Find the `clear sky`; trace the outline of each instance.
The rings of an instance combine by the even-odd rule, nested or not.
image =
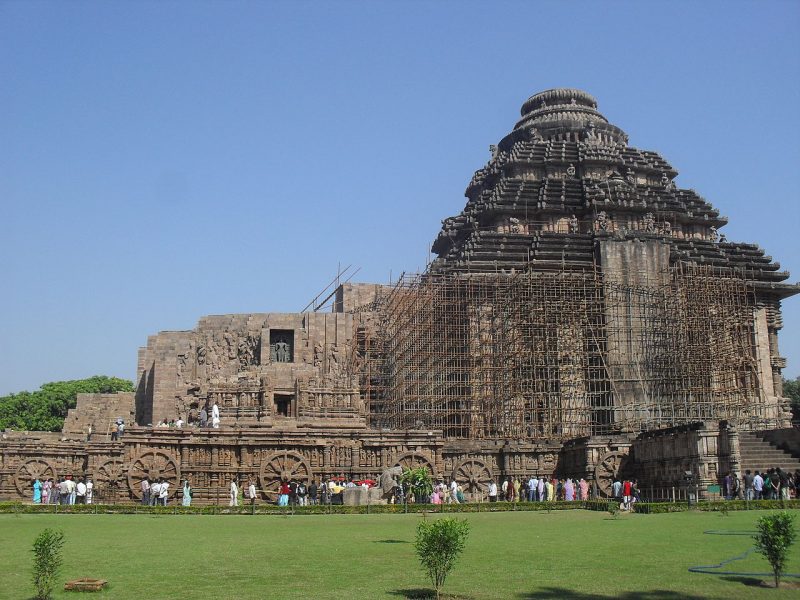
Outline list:
[[[44,382],[103,374],[134,378],[137,348],[158,330],[191,329],[202,315],[239,312],[298,311],[335,275],[338,263],[359,265],[358,281],[386,282],[391,274],[422,269],[442,219],[462,210],[466,183],[489,158],[488,148],[512,129],[523,101],[534,92],[557,86],[580,87],[597,97],[602,114],[629,134],[632,146],[660,152],[679,172],[678,185],[695,189],[731,219],[723,231],[731,241],[758,242],[799,281],[800,47],[800,2],[316,2],[0,2],[0,393],[36,388]],[[800,376],[800,297],[785,301],[781,351],[789,360],[787,376]]]

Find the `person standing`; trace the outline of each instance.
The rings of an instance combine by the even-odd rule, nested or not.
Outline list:
[[[626,479],[623,483],[623,501],[624,509],[629,511],[631,499],[631,490],[632,486],[631,481]]]
[[[182,506],[190,506],[192,498],[192,491],[187,478],[184,482],[182,493]]]
[[[91,478],[87,477],[86,482],[86,494],[85,496],[87,504],[92,504],[93,500],[93,491],[94,485]]]
[[[201,409],[199,413],[199,428],[206,428],[208,423],[208,413],[205,404]]]
[[[230,495],[229,506],[233,507],[238,506],[238,497],[239,489],[236,480],[232,478],[230,486]]]
[[[35,477],[33,484],[33,503],[37,504],[41,503],[42,499],[42,484],[38,477]]]
[[[318,505],[318,498],[319,488],[315,480],[312,480],[308,490],[310,503],[312,505]]]
[[[86,485],[83,478],[81,478],[76,485],[76,502],[79,504],[86,504]]]
[[[498,490],[496,482],[493,480],[489,483],[488,492],[489,502],[497,502]]]
[[[50,495],[52,487],[52,479],[48,478],[43,482],[42,487],[42,504],[48,504],[50,500]]]
[[[753,478],[753,486],[754,496],[755,500],[761,500],[763,496],[763,487],[764,481],[759,471],[757,469]]]
[[[564,485],[564,499],[567,501],[574,501],[575,497],[575,491],[573,482],[571,478],[566,478]]]
[[[155,480],[150,483],[149,492],[149,505],[153,506],[157,505],[159,501],[160,489],[160,481]]]
[[[256,495],[257,493],[255,483],[253,479],[250,479],[248,489],[248,495],[252,506],[254,507],[256,502]]]
[[[538,480],[537,493],[539,502],[546,501],[546,481],[544,476],[540,476]]]
[[[142,500],[142,505],[150,505],[151,484],[147,475],[141,482]]]
[[[589,486],[588,482],[582,477],[579,482],[579,488],[582,500],[588,500],[589,498],[588,492]]]
[[[68,504],[70,505],[74,505],[76,501],[76,497],[77,485],[72,476],[69,476],[67,480],[68,488],[68,495],[69,499]]]
[[[745,500],[749,501],[754,499],[754,478],[749,469],[747,469],[743,478],[744,487],[745,495]]]
[[[162,477],[159,484],[159,503],[163,506],[167,506],[169,491],[169,482]]]
[[[290,490],[289,484],[285,481],[282,481],[279,490],[278,506],[284,507],[288,505]]]
[[[449,503],[453,503],[458,504],[460,503],[458,499],[458,484],[453,477],[450,484],[450,494]]]
[[[212,428],[219,428],[221,420],[220,419],[220,411],[218,406],[215,401],[212,407]]]

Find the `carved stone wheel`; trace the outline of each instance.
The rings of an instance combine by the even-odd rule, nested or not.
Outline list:
[[[482,460],[474,458],[469,458],[463,460],[457,464],[453,472],[452,476],[455,480],[463,489],[466,496],[471,499],[475,499],[482,496],[488,492],[489,485],[494,479],[492,471],[488,465]]]
[[[424,467],[428,469],[432,476],[436,475],[435,469],[427,456],[419,453],[412,452],[401,455],[395,462],[394,466],[399,466],[405,469],[413,469],[421,467]]]
[[[129,489],[134,497],[141,499],[142,494],[141,487],[141,482],[145,477],[149,477],[151,481],[162,477],[170,483],[169,495],[173,496],[178,490],[180,479],[179,461],[170,453],[160,450],[144,450],[137,455],[131,463],[127,475]]]
[[[312,476],[312,471],[309,465],[300,453],[285,450],[273,454],[262,460],[260,472],[260,479],[263,492],[270,499],[277,499],[281,481],[289,481],[293,479],[308,484]]]
[[[118,486],[120,481],[123,477],[123,464],[121,460],[117,459],[110,459],[100,464],[95,470],[93,477],[95,489],[100,491],[104,491],[112,489]]]
[[[598,492],[602,497],[611,497],[612,491],[612,485],[615,478],[619,474],[628,458],[628,455],[619,451],[612,451],[603,455],[595,467],[594,474],[595,482],[597,486]]]
[[[55,467],[49,462],[43,459],[35,458],[31,458],[21,463],[16,470],[14,477],[15,486],[20,495],[25,497],[33,495],[32,486],[35,479],[37,478],[43,483],[45,479],[52,478],[56,483],[57,479],[57,473]]]

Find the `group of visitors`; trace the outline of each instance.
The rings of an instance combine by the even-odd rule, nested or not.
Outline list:
[[[156,506],[167,506],[169,495],[170,483],[164,478],[155,478],[151,481],[148,475],[140,482],[142,497],[141,502],[143,505]]]
[[[118,418],[111,424],[111,441],[118,441],[122,436],[124,432],[125,428],[125,424],[123,418]],[[89,437],[91,437],[91,427],[90,425],[89,433]]]
[[[722,480],[722,495],[727,500],[788,500],[794,498],[800,498],[800,468],[793,474],[780,468],[771,468],[762,472],[757,469],[753,474],[748,468],[740,479],[736,473],[726,472]]]
[[[217,403],[213,402],[210,406],[206,404],[198,411],[194,408],[190,410],[186,421],[180,416],[173,419],[163,419],[155,426],[158,428],[176,428],[180,429],[185,426],[205,428],[209,427],[217,429],[221,425],[220,409]]]
[[[91,504],[93,499],[94,485],[90,477],[80,477],[77,481],[70,475],[65,477],[60,477],[56,483],[53,478],[43,479],[35,478],[32,484],[34,504],[59,504],[63,505],[86,504]]]
[[[509,477],[504,480],[498,489],[497,482],[491,481],[488,487],[488,498],[491,503],[500,500],[511,502],[518,502],[522,501],[533,502],[572,501],[589,499],[589,484],[584,478],[575,481],[571,478],[560,478],[532,475],[527,478],[515,478]]]
[[[636,479],[623,479],[615,478],[612,484],[612,498],[620,503],[620,508],[624,510],[631,510],[633,504],[641,500],[638,482]]]

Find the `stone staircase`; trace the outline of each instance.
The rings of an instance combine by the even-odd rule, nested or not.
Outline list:
[[[741,473],[748,469],[752,472],[756,470],[763,471],[770,468],[780,468],[785,471],[793,472],[800,467],[800,460],[790,452],[782,449],[768,439],[770,432],[740,432],[739,440],[741,459]]]

